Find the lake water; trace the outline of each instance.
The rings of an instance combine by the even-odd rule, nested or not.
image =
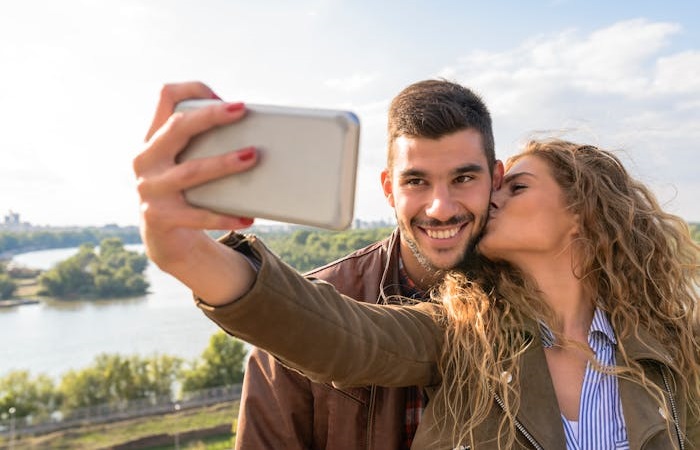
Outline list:
[[[190,291],[171,276],[161,271],[153,264],[149,264],[146,274],[151,286],[150,293],[142,297],[121,300],[66,302],[50,301],[37,304],[0,309],[0,376],[14,369],[28,369],[32,374],[45,373],[57,379],[69,369],[78,369],[88,366],[100,352],[148,356],[156,353],[176,355],[189,359],[199,356],[207,345],[210,337],[218,328],[195,307]],[[29,267],[45,269],[75,253],[77,248],[32,252],[18,255],[12,260]],[[144,247],[130,245],[128,249],[142,251]]]

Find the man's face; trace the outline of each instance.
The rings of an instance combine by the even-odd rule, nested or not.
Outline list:
[[[427,271],[451,269],[461,261],[466,250],[470,248],[480,234],[487,218],[492,188],[500,183],[502,165],[498,161],[492,175],[489,171],[480,133],[472,129],[466,129],[435,139],[400,136],[393,142],[393,166],[382,173],[383,189],[389,203],[394,209],[401,234],[401,254],[408,269]]]

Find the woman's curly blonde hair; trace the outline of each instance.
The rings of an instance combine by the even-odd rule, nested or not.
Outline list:
[[[659,340],[679,371],[675,380],[688,393],[690,417],[700,415],[700,360],[698,295],[700,291],[699,246],[691,238],[688,225],[677,216],[664,212],[649,189],[629,175],[615,154],[598,148],[555,139],[528,142],[523,151],[508,161],[507,168],[524,156],[534,156],[546,162],[564,194],[566,204],[579,220],[579,236],[576,241],[579,259],[574,271],[594,305],[607,313],[618,338],[618,349],[622,357],[610,371],[640,384],[665,408],[664,392],[645,378],[643,369],[638,363],[629,359],[622,341],[643,329]],[[498,438],[500,448],[512,448],[516,434],[515,417],[520,405],[518,363],[520,356],[534,340],[532,323],[556,324],[553,312],[538,294],[533,280],[504,263],[489,262],[483,259],[466,261],[461,269],[448,274],[433,299],[443,305],[439,318],[446,328],[446,342],[440,364],[443,380],[435,405],[436,412],[455,426],[449,432],[455,442],[474,444],[473,430],[497,409],[500,419]],[[493,405],[496,395],[503,404],[502,408]],[[673,425],[669,423],[669,432],[675,435]]]

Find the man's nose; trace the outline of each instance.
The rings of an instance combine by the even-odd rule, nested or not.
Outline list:
[[[441,221],[446,221],[459,214],[460,213],[458,204],[452,196],[448,187],[435,186],[433,189],[432,196],[430,203],[426,210],[428,216]]]

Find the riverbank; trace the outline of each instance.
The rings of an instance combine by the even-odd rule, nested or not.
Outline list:
[[[14,295],[9,299],[0,300],[0,308],[12,308],[27,305],[31,305],[41,303],[42,299],[38,294],[40,290],[40,286],[38,282],[38,277],[33,277],[31,278],[15,279],[18,285],[17,289]]]
[[[36,304],[40,303],[40,300],[35,298],[13,298],[15,299],[0,300],[0,308],[7,308],[25,305]]]

